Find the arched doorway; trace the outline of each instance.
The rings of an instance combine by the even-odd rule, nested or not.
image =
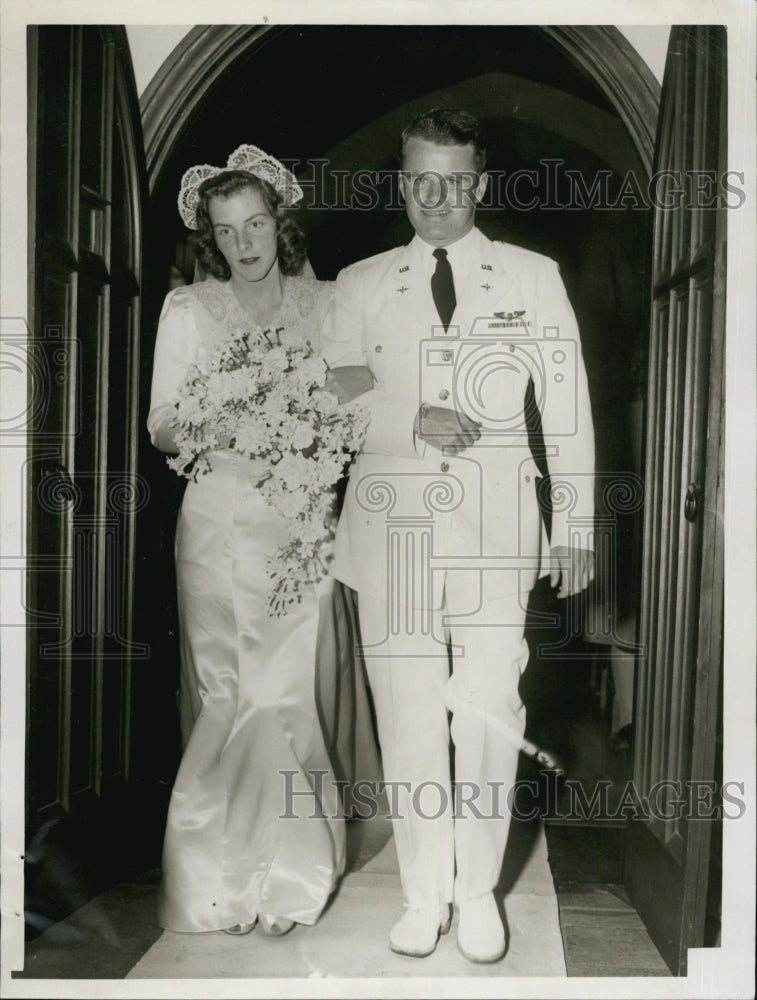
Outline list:
[[[213,92],[229,71],[284,33],[297,30],[278,26],[196,26],[173,51],[148,86],[141,100],[148,174],[153,191],[176,144],[187,130],[199,108],[212,99]],[[615,27],[537,26],[526,30],[546,39],[603,92],[627,128],[647,171],[651,171],[655,131],[660,88],[646,64]],[[488,34],[499,29],[487,27]]]
[[[169,266],[174,261],[191,281],[192,256],[178,254],[185,234],[175,208],[181,173],[193,163],[222,163],[236,145],[252,141],[290,163],[307,192],[299,218],[309,236],[312,262],[319,278],[333,278],[345,264],[406,241],[411,232],[392,186],[397,135],[408,119],[424,107],[443,105],[470,108],[485,122],[490,142],[491,197],[479,213],[479,224],[488,236],[520,244],[558,260],[580,322],[597,426],[598,462],[604,488],[611,476],[641,472],[639,437],[648,310],[647,296],[649,213],[640,201],[651,172],[659,88],[645,64],[617,29],[609,27],[353,26],[197,26],[171,55],[142,97],[151,199],[148,267],[158,304],[167,287]],[[558,653],[544,675],[531,670],[533,693],[554,699],[556,682],[565,683],[565,657]],[[532,203],[514,207],[507,179],[520,172],[537,176]],[[621,520],[615,540],[626,562],[632,558],[635,525],[630,517]],[[638,598],[637,583],[629,575],[618,597],[627,613]],[[356,186],[355,171],[360,171],[370,190]],[[591,192],[600,190],[601,205],[593,204]]]
[[[339,199],[339,171],[394,169],[397,130],[418,109],[439,102],[474,108],[497,136],[489,165],[509,172],[553,157],[586,174],[608,169],[620,179],[631,169],[643,186],[651,171],[659,87],[645,64],[617,29],[608,27],[348,26],[304,26],[219,26],[194,28],[157,73],[142,97],[147,167],[152,196],[153,270],[159,267],[168,245],[184,233],[173,204],[181,173],[192,162],[221,162],[238,143],[253,141],[291,162],[299,178],[310,177],[314,185],[304,222],[311,239],[311,253],[322,261],[319,277],[332,278],[341,265],[403,239],[402,212],[390,216],[400,222],[376,241],[373,231],[387,198],[368,209],[328,211]],[[504,233],[515,242],[524,242],[519,230],[534,233],[536,215],[544,215],[549,230],[555,227],[557,215],[548,204],[545,213],[529,211],[523,225],[512,211]],[[306,164],[327,159],[329,178],[318,167],[308,175]],[[524,237],[547,251],[560,240]]]

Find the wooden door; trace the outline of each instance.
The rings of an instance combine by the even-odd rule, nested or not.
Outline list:
[[[29,29],[30,159],[30,300],[35,382],[30,391],[39,404],[29,438],[28,493],[29,611],[26,786],[28,840],[34,844],[62,820],[81,817],[79,853],[87,855],[89,840],[103,858],[107,834],[96,819],[104,805],[119,807],[132,780],[133,734],[132,670],[149,655],[148,644],[133,637],[136,520],[150,493],[137,471],[142,211],[146,191],[143,150],[136,93],[124,29],[93,26],[44,26]],[[128,854],[129,837],[116,837],[112,841]]]
[[[725,295],[725,211],[718,181],[725,169],[726,91],[726,38],[720,27],[679,27],[672,30],[661,104],[655,174],[670,170],[660,183],[655,214],[646,447],[646,489],[640,638],[642,645],[637,692],[637,729],[634,780],[649,819],[631,821],[627,834],[626,887],[659,950],[675,974],[685,974],[687,948],[702,946],[712,836],[717,804],[719,687],[722,665],[723,544],[722,529],[722,426]],[[707,787],[715,787],[711,809]]]

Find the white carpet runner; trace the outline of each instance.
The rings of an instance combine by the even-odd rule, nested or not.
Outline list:
[[[456,948],[456,913],[450,933],[441,938],[434,954],[421,960],[393,954],[388,947],[389,930],[404,910],[393,840],[389,840],[379,853],[358,870],[346,876],[326,912],[315,927],[298,926],[283,938],[268,938],[257,929],[245,937],[233,937],[222,932],[195,934],[165,932],[126,977],[136,979],[228,979],[357,977],[361,978],[448,977],[537,977],[566,975],[556,896],[547,859],[546,840],[542,824],[532,826],[517,855],[517,871],[508,876],[506,859],[503,881],[513,883],[504,899],[509,929],[509,947],[505,959],[493,965],[476,965],[465,960]]]

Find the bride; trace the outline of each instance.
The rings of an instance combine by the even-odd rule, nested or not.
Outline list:
[[[344,868],[344,829],[329,759],[318,719],[314,692],[317,656],[337,657],[333,642],[333,580],[306,588],[302,601],[281,618],[268,617],[266,560],[286,539],[286,523],[255,491],[266,463],[235,454],[226,439],[210,457],[211,471],[187,486],[179,516],[175,545],[181,649],[180,715],[184,752],[170,802],[163,852],[163,879],[157,908],[160,925],[174,931],[247,933],[257,924],[269,935],[285,934],[295,923],[314,924]],[[225,168],[193,167],[183,176],[178,205],[208,279],[168,293],[157,333],[148,426],[153,444],[166,453],[176,453],[174,417],[179,386],[190,364],[202,362],[229,333],[255,325],[275,327],[286,346],[308,339],[316,350],[333,285],[300,275],[307,260],[304,236],[287,211],[303,195],[292,173],[256,147],[245,145],[233,153]],[[327,387],[345,403],[373,386],[368,369],[355,369],[337,376],[330,372]]]

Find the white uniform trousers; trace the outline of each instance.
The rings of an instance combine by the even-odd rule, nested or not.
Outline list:
[[[491,891],[498,882],[510,824],[509,796],[516,777],[519,749],[525,726],[525,710],[517,690],[529,653],[523,636],[528,595],[515,592],[511,596],[483,602],[471,616],[470,573],[447,572],[442,607],[429,613],[431,633],[418,628],[411,612],[393,616],[391,628],[387,603],[360,593],[358,599],[362,643],[376,711],[379,739],[403,890],[408,906],[421,907],[453,901],[471,899]],[[454,791],[451,786],[451,764],[454,769]]]

